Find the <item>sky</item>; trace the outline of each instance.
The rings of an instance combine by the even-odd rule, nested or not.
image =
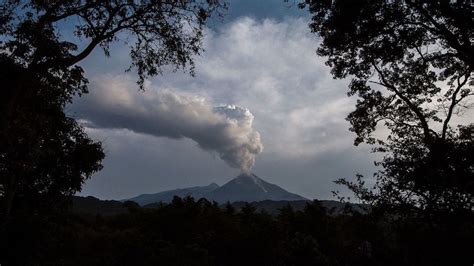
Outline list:
[[[210,20],[204,39],[204,53],[195,57],[196,77],[180,72],[167,72],[160,76],[147,80],[145,91],[138,91],[136,74],[124,71],[130,64],[127,47],[120,44],[112,45],[110,58],[105,57],[98,49],[82,63],[89,81],[89,94],[76,99],[65,111],[82,123],[91,137],[102,142],[106,156],[103,169],[86,182],[80,195],[90,195],[103,199],[125,199],[141,194],[185,187],[207,185],[213,182],[222,185],[243,171],[250,171],[267,181],[311,199],[334,199],[332,191],[339,190],[346,196],[347,191],[332,182],[339,178],[352,178],[358,173],[371,177],[375,169],[373,163],[376,158],[369,147],[352,145],[355,135],[348,130],[350,125],[344,118],[354,109],[355,99],[347,97],[348,80],[333,80],[324,58],[315,55],[320,39],[309,31],[307,11],[280,0],[264,1],[238,0],[231,2],[225,18]]]

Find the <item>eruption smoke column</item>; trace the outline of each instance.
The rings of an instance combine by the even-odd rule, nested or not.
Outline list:
[[[105,76],[100,83],[96,83],[90,94],[85,96],[71,107],[80,119],[87,121],[87,126],[101,128],[125,128],[139,133],[143,133],[159,137],[166,137],[175,139],[186,138],[194,140],[202,149],[216,153],[231,167],[238,168],[244,172],[248,172],[255,162],[255,156],[264,150],[260,138],[260,134],[251,127],[254,117],[247,108],[231,105],[214,106],[208,101],[202,97],[160,89],[148,88],[143,94],[137,91],[131,80],[120,77]]]
[[[236,168],[240,168],[241,171],[248,173],[255,162],[255,156],[263,150],[263,146],[260,140],[260,134],[252,129],[252,125],[254,117],[250,111],[246,108],[233,105],[225,105],[223,106],[215,107],[214,111],[225,116],[228,121],[232,121],[233,126],[228,128],[230,136],[234,136],[234,144],[229,146],[224,153],[220,153],[220,157],[231,166]]]

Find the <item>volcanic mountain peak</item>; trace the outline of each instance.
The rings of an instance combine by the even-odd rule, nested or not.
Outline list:
[[[207,186],[186,188],[182,189],[171,190],[153,194],[146,194],[130,199],[143,206],[155,202],[170,202],[174,196],[184,197],[187,196],[191,196],[196,199],[203,198],[220,203],[230,202],[245,201],[250,202],[268,200],[284,201],[307,200],[306,198],[293,193],[291,193],[276,185],[267,182],[252,173],[242,173],[219,188],[218,184],[212,183]]]
[[[206,187],[210,189],[215,189],[219,187],[220,186],[213,182]]]
[[[229,182],[229,183],[233,182],[239,185],[255,185],[260,188],[263,192],[268,193],[268,190],[265,188],[264,183],[266,183],[266,182],[259,178],[259,177],[252,173],[241,173],[241,174]]]
[[[254,201],[271,200],[286,200],[290,201],[295,200],[306,200],[306,198],[300,196],[289,192],[278,186],[267,182],[252,173],[243,173],[222,186],[206,194],[206,198],[218,202],[225,202],[246,201],[250,202]]]

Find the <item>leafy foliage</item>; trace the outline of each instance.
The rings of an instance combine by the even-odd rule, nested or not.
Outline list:
[[[189,66],[193,69],[193,63],[192,56],[202,51],[201,44],[204,23],[212,14],[226,7],[217,0],[156,1],[31,1],[11,0],[6,2],[0,15],[2,23],[1,32],[5,40],[2,44],[1,49],[17,62],[34,70],[38,69],[53,71],[70,67],[84,59],[97,47],[101,47],[105,54],[109,55],[109,46],[112,42],[121,40],[130,45],[130,54],[132,61],[132,68],[136,68],[141,87],[146,76],[160,74],[164,66],[169,65],[177,69]],[[61,33],[72,26],[66,24],[74,20],[71,34],[78,38],[73,40],[61,39],[65,34],[59,34],[58,29],[62,25]],[[74,43],[79,38],[86,42],[81,50],[79,43]]]
[[[95,172],[101,169],[100,162],[104,156],[100,142],[90,140],[75,120],[66,116],[63,111],[65,104],[71,100],[72,95],[81,93],[85,91],[85,80],[76,78],[81,76],[76,67],[69,71],[57,73],[44,73],[40,76],[31,77],[24,75],[26,70],[8,57],[0,54],[1,78],[5,86],[2,90],[2,100],[7,105],[18,86],[29,86],[34,89],[34,94],[28,95],[21,95],[21,104],[14,105],[11,117],[1,117],[7,120],[1,132],[1,143],[0,172],[1,181],[0,192],[2,203],[6,204],[3,210],[9,213],[13,197],[21,199],[16,206],[21,209],[25,208],[29,210],[51,210],[63,201],[63,197],[73,195],[80,190],[83,182]]]
[[[337,182],[349,186],[359,198],[384,208],[412,211],[453,212],[472,212],[474,188],[474,161],[472,157],[474,146],[472,138],[462,137],[462,131],[474,128],[465,119],[454,122],[453,116],[460,116],[472,106],[468,98],[474,94],[472,72],[474,64],[472,1],[414,1],[410,0],[378,1],[367,0],[337,1],[308,1],[300,3],[301,7],[308,7],[312,15],[311,30],[321,36],[323,42],[317,51],[319,55],[325,56],[335,78],[352,77],[348,94],[358,96],[356,108],[347,118],[351,125],[351,130],[356,134],[355,145],[362,143],[375,145],[374,151],[385,153],[385,158],[377,164],[384,168],[375,175],[377,182],[373,190],[366,189],[363,182],[354,183],[343,179]],[[382,130],[384,137],[374,134],[376,130]]]

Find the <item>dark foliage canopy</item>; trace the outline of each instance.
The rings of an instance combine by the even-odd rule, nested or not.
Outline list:
[[[200,52],[204,23],[213,13],[221,11],[225,6],[217,0],[187,0],[183,1],[161,0],[137,1],[33,1],[9,0],[2,6],[0,17],[1,24],[0,32],[4,37],[1,48],[18,63],[34,71],[55,71],[73,66],[87,57],[97,47],[102,48],[105,54],[109,56],[109,46],[112,42],[120,40],[129,45],[132,62],[131,68],[136,68],[141,86],[146,76],[160,74],[163,67],[169,65],[176,69],[190,67],[192,71],[193,63],[192,56]],[[63,38],[65,31],[78,38],[68,40]],[[85,44],[77,43],[78,39],[84,40]]]
[[[356,135],[355,144],[367,143],[375,146],[374,151],[385,153],[384,159],[378,164],[384,168],[375,175],[376,180],[375,191],[365,188],[362,180],[352,183],[342,179],[337,182],[350,186],[359,198],[381,206],[407,210],[424,210],[448,212],[459,211],[472,212],[474,191],[474,147],[472,135],[464,133],[473,130],[472,119],[461,116],[473,106],[469,98],[474,95],[473,88],[474,48],[472,42],[474,38],[473,5],[471,1],[386,0],[324,1],[309,0],[300,4],[302,8],[307,7],[312,15],[311,30],[322,38],[322,43],[316,53],[327,58],[327,64],[335,78],[352,78],[348,94],[358,96],[356,108],[347,118],[351,125],[351,129]],[[377,129],[382,133],[374,134]]]
[[[47,220],[40,217],[25,219],[19,217],[7,236],[12,244],[3,248],[4,256],[0,256],[0,263],[8,265],[13,264],[27,265],[31,264],[52,265],[266,265],[450,265],[462,265],[471,263],[470,245],[474,232],[472,223],[466,221],[459,226],[445,224],[432,227],[417,219],[406,220],[402,223],[392,224],[385,218],[378,218],[369,214],[363,215],[356,212],[348,212],[338,215],[324,208],[319,201],[309,202],[303,210],[296,211],[289,205],[282,208],[275,217],[263,211],[256,211],[255,205],[247,204],[238,210],[230,206],[220,206],[204,199],[176,198],[169,204],[161,204],[152,209],[138,207],[131,202],[124,203],[130,213],[109,216],[78,214],[63,214]]]

